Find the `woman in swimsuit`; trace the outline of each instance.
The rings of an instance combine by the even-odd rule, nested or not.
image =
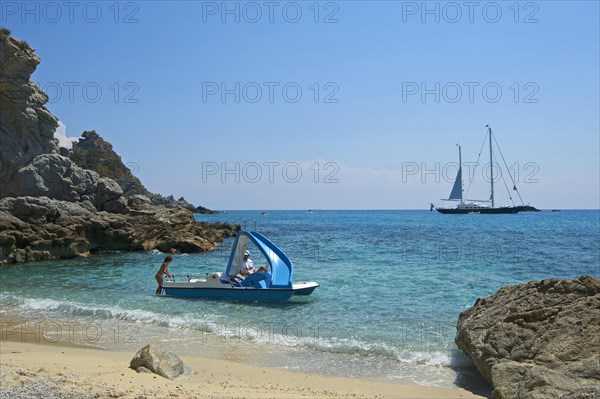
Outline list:
[[[167,275],[170,279],[173,276],[168,272],[168,267],[171,262],[173,258],[171,256],[167,256],[164,260],[157,273],[155,276],[156,280],[158,283],[158,287],[156,291],[156,295],[160,295],[160,294],[162,290],[163,279],[163,275]]]

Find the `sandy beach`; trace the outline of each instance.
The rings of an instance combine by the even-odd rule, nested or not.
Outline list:
[[[191,372],[174,380],[169,380],[153,374],[139,373],[127,367],[134,353],[109,351],[58,344],[42,344],[5,341],[0,343],[0,398],[30,397],[91,398],[290,398],[449,398],[484,398],[461,389],[437,388],[355,379],[321,376],[285,370],[262,368],[221,360],[182,356],[183,362],[191,368]]]

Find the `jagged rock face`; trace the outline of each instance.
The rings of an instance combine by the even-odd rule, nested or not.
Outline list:
[[[47,95],[33,82],[28,80],[41,60],[28,44],[8,36],[7,30],[0,30],[0,186],[0,198],[7,197],[3,193],[3,187],[10,184],[10,180],[16,171],[30,163],[37,155],[58,152],[58,145],[52,137],[58,125],[58,119],[44,107],[48,100]]]
[[[86,132],[81,143],[74,153],[85,166],[95,166],[101,173],[81,167],[66,156],[68,152],[59,153],[57,142],[53,137],[58,124],[57,120],[44,106],[48,98],[29,78],[41,60],[26,43],[10,37],[6,28],[0,30],[0,264],[85,256],[98,251],[123,250],[177,249],[183,252],[198,252],[212,249],[226,237],[235,235],[239,226],[197,223],[189,210],[178,208],[168,209],[151,205],[148,197],[138,196],[131,201],[133,209],[129,208],[124,191],[118,183],[106,175],[110,172],[114,177],[138,184],[142,192],[148,192],[122,163],[110,144],[101,139],[95,132]]]
[[[197,213],[219,213],[200,206],[196,207],[185,200],[183,197],[177,200],[172,196],[164,196],[150,192],[122,161],[121,157],[114,151],[112,145],[94,131],[87,131],[82,134],[82,138],[77,142],[73,144],[73,148],[69,152],[69,158],[78,165],[84,168],[97,172],[100,176],[112,179],[118,183],[127,198],[140,195],[148,198],[153,205],[159,205],[171,208],[181,207]]]
[[[575,398],[600,397],[600,280],[590,276],[583,276],[575,280],[546,279],[540,282],[534,281],[523,285],[504,287],[493,296],[478,300],[474,306],[461,314],[457,326],[456,344],[473,360],[478,370],[494,387],[493,397],[497,399]]]
[[[214,249],[224,238],[236,235],[239,226],[216,223],[196,223],[191,212],[182,208],[172,209],[147,205],[144,210],[133,211],[128,214],[97,212],[91,201],[73,202],[62,201],[45,197],[26,197],[14,198],[10,197],[0,200],[0,265],[4,264],[87,256],[94,252],[120,250],[129,251],[158,249],[165,252],[172,248],[185,252],[198,252]]]
[[[45,196],[61,200],[79,202],[89,199],[100,211],[119,212],[127,212],[127,203],[119,186],[113,181],[101,178],[97,173],[80,168],[67,158],[60,155],[57,142],[53,137],[59,122],[43,105],[49,100],[45,93],[34,83],[28,80],[41,60],[28,44],[11,37],[6,30],[0,30],[0,36],[0,134],[0,198],[26,196]]]
[[[127,201],[123,196],[123,192],[117,183],[107,178],[102,178],[95,172],[81,168],[73,163],[70,159],[57,154],[45,154],[38,156],[27,166],[17,171],[11,180],[11,184],[4,188],[5,196],[15,197],[26,196],[44,196],[64,201],[77,202],[88,200],[92,202],[98,210],[112,212],[127,213]]]
[[[79,141],[74,143],[69,155],[70,159],[78,165],[86,169],[92,170],[96,172],[101,176],[112,179],[118,183],[126,196],[137,195],[142,195],[148,197],[152,195],[144,186],[139,179],[132,174],[130,169],[124,165],[121,158],[113,149],[112,145],[101,137],[94,131],[85,131]]]

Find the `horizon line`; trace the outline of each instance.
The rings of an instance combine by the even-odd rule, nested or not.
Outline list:
[[[315,211],[421,211],[430,212],[430,210],[425,208],[403,209],[398,208],[394,209],[388,208],[390,209],[349,209],[309,208],[287,209],[268,209],[261,208],[257,209],[210,209],[216,211],[254,211],[258,212],[271,211],[302,211],[306,212],[310,210],[314,212]],[[555,210],[566,211],[571,211],[575,210],[580,211],[600,211],[600,208],[543,208],[539,211],[551,211]]]

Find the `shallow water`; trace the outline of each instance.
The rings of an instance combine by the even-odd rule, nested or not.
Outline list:
[[[110,253],[88,258],[1,267],[0,315],[2,319],[2,339],[26,336],[48,342],[59,340],[121,350],[136,350],[148,341],[157,340],[182,355],[193,354],[231,359],[248,363],[329,374],[405,381],[434,386],[477,386],[473,365],[454,345],[455,327],[459,313],[472,305],[477,298],[493,294],[502,286],[550,277],[573,278],[585,274],[600,276],[600,211],[522,213],[515,215],[448,215],[419,211],[269,211],[266,217],[248,210],[219,215],[196,215],[199,221],[233,221],[243,217],[257,219],[257,228],[287,253],[294,263],[294,281],[317,281],[322,285],[311,296],[280,304],[178,299],[154,296],[154,275],[165,255],[158,252]],[[169,268],[178,280],[224,270],[232,242],[230,238],[219,249],[205,254],[177,255]],[[262,259],[254,257],[256,266]]]

